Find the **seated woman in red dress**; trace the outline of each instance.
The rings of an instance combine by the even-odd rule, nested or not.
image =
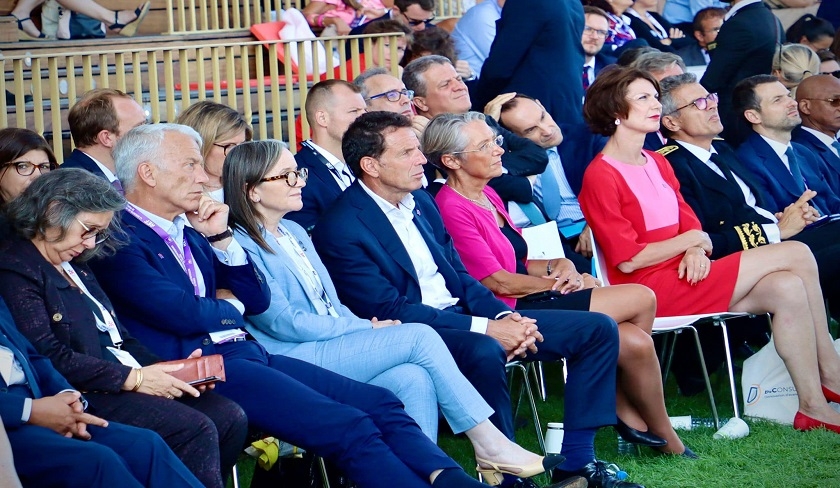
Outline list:
[[[579,275],[569,259],[527,260],[527,244],[513,224],[500,198],[486,183],[502,174],[500,138],[486,122],[483,113],[469,112],[463,114],[443,114],[434,118],[425,129],[422,140],[423,149],[430,162],[447,172],[447,181],[436,197],[444,223],[468,272],[491,290],[501,300],[518,310],[543,309],[590,311],[604,313],[618,322],[620,344],[618,366],[617,402],[618,430],[625,440],[657,448],[664,452],[696,457],[693,452],[685,448],[670,423],[664,402],[660,367],[650,335],[656,310],[656,299],[650,289],[639,285],[620,285],[601,288],[599,282],[588,274]]]
[[[816,264],[809,249],[797,241],[747,250],[710,262],[712,244],[690,207],[684,202],[672,169],[663,156],[642,150],[646,134],[658,130],[661,113],[657,81],[648,73],[630,67],[603,71],[588,91],[584,107],[584,116],[591,129],[610,138],[603,150],[586,170],[579,201],[597,242],[604,251],[609,279],[613,283],[638,283],[646,285],[656,293],[659,316],[687,315],[727,311],[774,314],[772,326],[777,350],[791,375],[799,396],[799,410],[794,420],[794,429],[807,430],[821,426],[840,434],[840,415],[828,405],[828,401],[840,402],[840,360],[829,335]],[[679,110],[695,110],[691,105]]]

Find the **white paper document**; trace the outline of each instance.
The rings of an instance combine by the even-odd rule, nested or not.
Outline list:
[[[545,260],[556,259],[565,257],[556,222],[551,221],[546,223],[535,226],[522,229],[522,235],[528,246],[528,254],[527,258],[530,260]]]

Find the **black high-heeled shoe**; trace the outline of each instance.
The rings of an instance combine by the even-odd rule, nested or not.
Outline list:
[[[25,31],[23,27],[23,23],[27,21],[31,22],[31,18],[27,17],[22,19],[10,14],[10,16],[14,18],[17,23],[17,25],[19,32],[19,41],[42,41],[53,40],[45,35],[43,32],[39,32],[39,36],[33,36]]]
[[[118,17],[119,11],[115,11],[115,16],[114,23],[107,27],[110,30],[119,30],[120,35],[128,37],[133,37],[136,33],[138,27],[150,10],[151,1],[147,1],[143,4],[136,8],[134,12],[136,16],[133,20],[125,24],[119,22],[119,18]]]
[[[654,447],[662,447],[668,444],[666,440],[647,431],[643,432],[632,428],[626,424],[619,418],[614,428],[623,439],[628,442],[645,446]]]

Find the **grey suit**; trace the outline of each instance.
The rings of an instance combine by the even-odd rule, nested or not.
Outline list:
[[[274,252],[268,253],[240,230],[235,231],[237,239],[266,277],[271,293],[271,302],[268,310],[261,314],[247,317],[247,329],[269,352],[299,359],[341,374],[351,379],[376,385],[391,390],[405,405],[405,409],[433,441],[437,436],[438,404],[454,432],[461,433],[489,418],[493,411],[461,373],[440,336],[425,324],[406,324],[373,329],[370,321],[359,318],[340,302],[333,284],[304,229],[293,221],[283,220],[282,224],[296,240],[320,278],[325,291],[338,316],[326,315],[323,302],[306,280],[293,260],[270,233],[263,228],[263,237]]]

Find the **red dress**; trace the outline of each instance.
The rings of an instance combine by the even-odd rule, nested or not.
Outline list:
[[[613,284],[636,283],[646,285],[654,291],[657,297],[657,316],[689,315],[727,311],[738,275],[741,253],[732,254],[712,262],[709,277],[693,286],[684,279],[678,279],[678,267],[683,253],[661,263],[637,270],[631,273],[623,273],[617,268],[618,264],[628,261],[644,249],[647,244],[666,240],[693,229],[702,230],[696,215],[679,194],[679,184],[670,165],[662,155],[645,151],[648,161],[645,166],[634,166],[615,161],[601,154],[596,157],[585,172],[579,202],[598,244],[604,253],[609,281]]]

